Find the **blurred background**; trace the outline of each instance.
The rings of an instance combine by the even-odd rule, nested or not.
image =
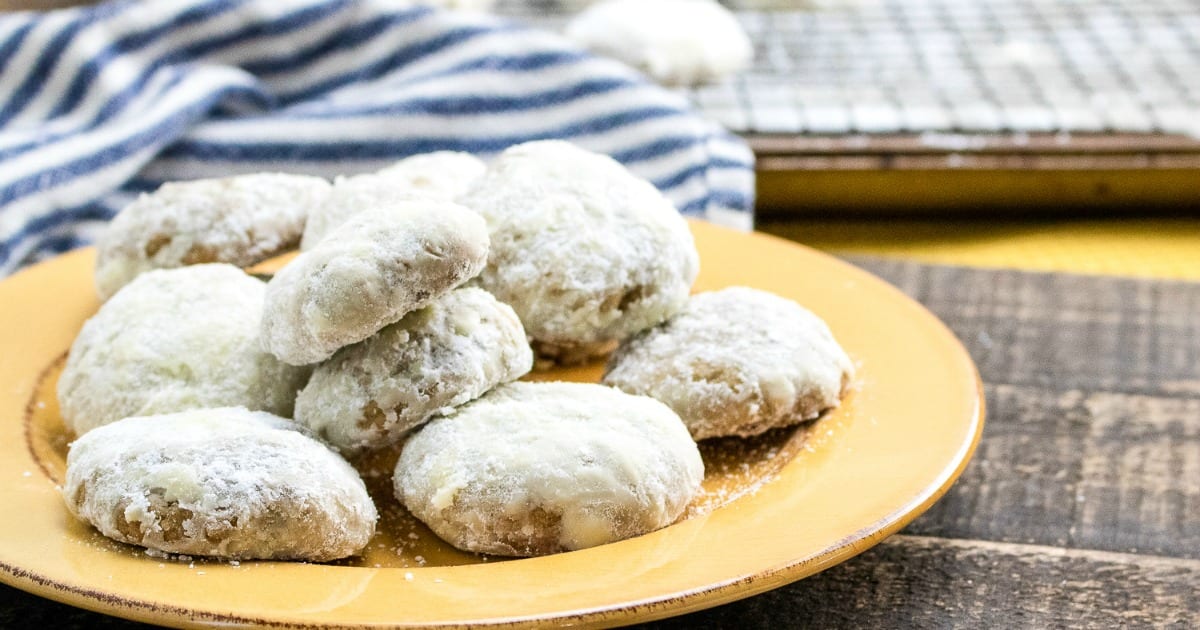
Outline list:
[[[1193,220],[1200,207],[1200,2],[1185,0],[740,0],[722,3],[734,11],[754,43],[755,59],[750,70],[715,84],[680,89],[702,112],[748,139],[758,158],[758,228],[838,253],[906,256],[929,262],[1179,278],[1200,278],[1200,226]],[[589,1],[498,0],[492,11],[558,31]],[[49,8],[73,3],[60,0],[0,0],[0,9]]]
[[[817,0],[794,2],[744,0],[724,3],[735,11],[756,46],[753,68],[723,83],[685,90],[699,108],[749,140],[758,157],[759,228],[840,253],[903,255],[931,262],[1168,277],[1200,278],[1200,227],[1193,219],[1200,208],[1200,4],[1190,0]],[[555,29],[569,12],[561,4],[500,1],[497,9]]]

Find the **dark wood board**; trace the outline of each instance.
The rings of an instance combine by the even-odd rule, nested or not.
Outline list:
[[[793,217],[978,216],[982,210],[991,216],[1135,214],[1197,211],[1200,195],[1200,139],[1186,135],[1155,133],[923,133],[875,134],[743,134],[757,156],[759,217]]]
[[[739,602],[650,625],[662,627],[960,628],[965,627],[1200,627],[1200,351],[1200,283],[1142,280],[943,267],[876,259],[854,259],[855,263],[889,280],[926,305],[957,333],[977,362],[986,385],[989,413],[983,438],[972,463],[945,498],[901,533],[862,555],[812,578]],[[0,628],[39,623],[64,628],[134,628],[137,624],[92,614],[0,586]]]
[[[1160,557],[897,535],[854,559],[796,584],[718,608],[671,619],[646,626],[671,629],[704,628],[773,629],[780,628],[956,628],[1122,628],[1165,627],[1185,629],[1200,627],[1200,563]]]

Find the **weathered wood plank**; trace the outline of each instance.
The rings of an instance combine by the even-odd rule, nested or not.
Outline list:
[[[647,628],[777,628],[781,627],[846,628],[888,627],[931,628],[1067,627],[1076,628],[1155,627],[1200,628],[1200,561],[1006,543],[993,543],[898,535],[853,559],[816,576],[758,596],[702,612],[649,624]],[[0,584],[0,627],[50,627],[68,629],[132,630],[150,627],[32,597]]]
[[[909,533],[1116,551],[1136,551],[1200,559],[1200,350],[1200,284],[932,266],[900,261],[859,258],[856,262],[885,278],[927,305],[959,335],[978,364],[987,387],[989,415],[983,439],[971,465],[948,495],[908,529]]]
[[[1077,493],[1075,528],[1071,546],[1164,554],[1200,558],[1200,399],[1166,400],[1161,398],[1094,395],[1082,402],[1094,421],[1086,441]]]
[[[6,585],[0,584],[0,628],[38,628],[60,630],[146,630],[156,627],[88,611],[34,596]]]
[[[985,383],[1031,385],[1059,391],[1078,389],[1161,395],[1200,396],[1200,317],[1200,283],[1131,279],[937,266],[874,258],[850,258],[852,262],[888,280],[932,310],[959,336],[977,363]]]
[[[1025,386],[988,386],[989,419],[972,464],[942,500],[906,529],[907,533],[1127,552],[1139,552],[1200,559],[1200,404],[1198,400],[1071,390],[1060,392]]]
[[[649,624],[644,627],[665,629],[702,627],[719,628],[1049,628],[1200,627],[1200,561],[1004,543],[987,543],[898,535],[851,560],[812,577],[759,596],[706,611]]]

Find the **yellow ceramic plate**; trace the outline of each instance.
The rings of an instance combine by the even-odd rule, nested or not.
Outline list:
[[[733,440],[705,443],[706,491],[683,521],[649,535],[596,548],[535,559],[483,558],[450,550],[388,498],[388,454],[360,463],[383,514],[379,534],[362,558],[333,565],[261,562],[225,563],[155,558],[135,548],[110,542],[68,516],[57,489],[69,440],[59,417],[53,389],[63,355],[85,319],[98,307],[91,285],[92,251],[74,252],[25,271],[0,284],[0,524],[0,580],[45,597],[123,617],[182,627],[230,623],[289,626],[444,625],[495,624],[526,626],[551,622],[596,625],[631,623],[693,611],[762,592],[818,572],[863,551],[909,522],[939,498],[964,468],[982,429],[983,406],[976,369],[954,336],[926,310],[880,280],[832,258],[781,240],[694,224],[703,263],[699,291],[744,283],[800,301],[825,319],[860,367],[857,388],[838,410],[811,424],[746,442]],[[597,380],[599,365],[552,375],[562,378]]]

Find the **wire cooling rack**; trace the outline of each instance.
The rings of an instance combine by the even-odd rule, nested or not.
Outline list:
[[[980,209],[1005,216],[1024,211],[1073,213],[1116,210],[1140,214],[1152,207],[1195,212],[1200,201],[1200,0],[811,0],[804,2],[742,0],[729,2],[756,45],[754,67],[723,83],[682,90],[702,112],[745,137],[757,154],[759,215],[873,216],[979,216]],[[500,0],[499,12],[545,28],[560,30],[584,1]]]
[[[730,3],[756,45],[756,61],[750,71],[723,83],[685,91],[702,110],[736,132],[780,134],[876,134],[940,132],[987,133],[1082,133],[1111,132],[1200,134],[1200,2],[1193,0],[827,0],[797,3],[742,1]],[[560,29],[579,2],[500,2],[499,11],[551,29]]]

